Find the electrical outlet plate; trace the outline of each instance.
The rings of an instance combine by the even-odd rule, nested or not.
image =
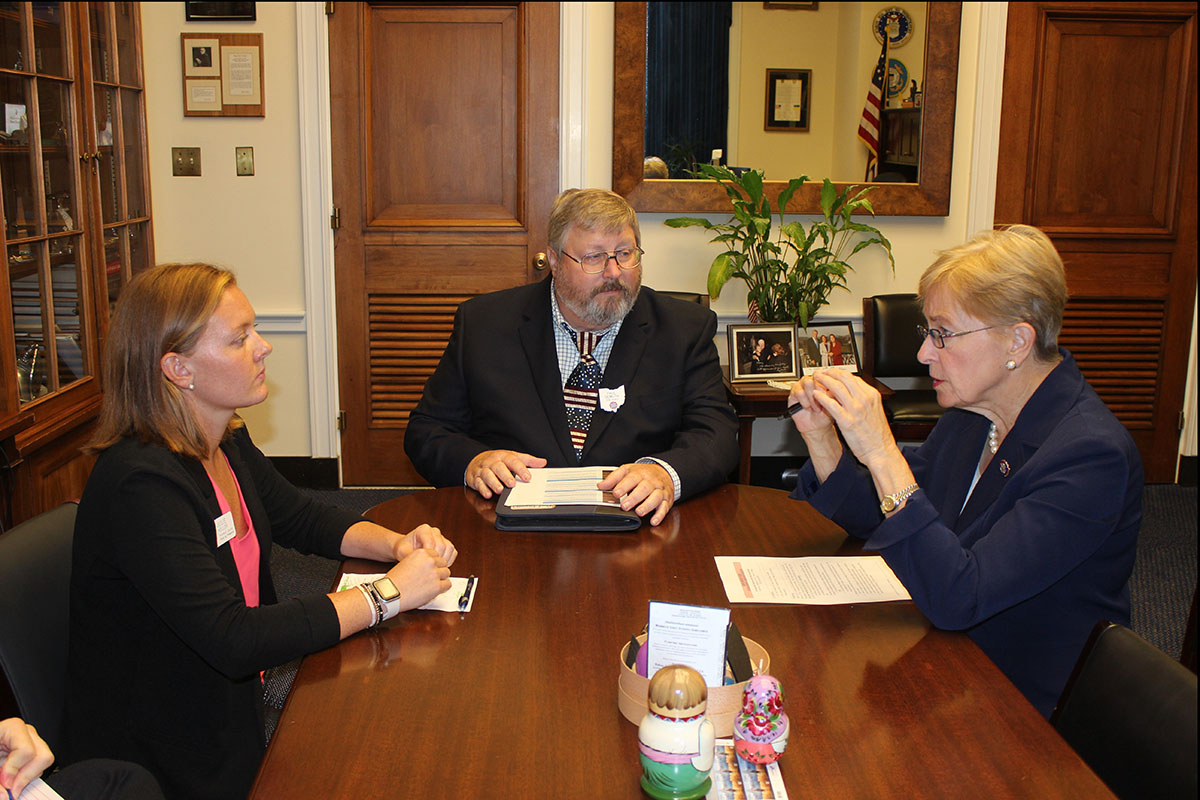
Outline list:
[[[254,160],[253,147],[235,147],[235,156],[236,174],[239,176],[254,176]]]
[[[197,147],[171,147],[173,176],[201,176],[201,149]]]

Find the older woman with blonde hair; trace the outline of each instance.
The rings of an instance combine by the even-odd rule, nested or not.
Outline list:
[[[795,383],[788,401],[803,406],[792,418],[811,455],[793,496],[805,501],[880,552],[934,626],[966,631],[1042,713],[1049,715],[1093,626],[1102,619],[1129,624],[1128,587],[1141,515],[1142,463],[1131,437],[1084,379],[1069,352],[1056,345],[1067,296],[1064,265],[1049,239],[1035,227],[1017,226],[985,233],[942,253],[919,280],[925,318],[918,359],[928,365],[940,405],[948,409],[923,446],[901,450],[890,432],[878,391],[845,371],[824,371]]]
[[[267,398],[264,361],[273,348],[255,331],[255,313],[231,273],[207,264],[164,265],[138,275],[125,289],[116,307],[106,347],[104,397],[99,426],[90,448],[100,454],[80,500],[75,531],[71,582],[66,734],[68,760],[108,756],[140,763],[156,775],[168,798],[246,796],[264,751],[261,671],[322,648],[426,602],[445,589],[457,550],[437,529],[424,524],[403,536],[345,511],[321,505],[291,486],[254,445],[235,411]],[[384,578],[362,588],[277,602],[269,567],[274,543],[331,558],[364,557],[394,564]]]

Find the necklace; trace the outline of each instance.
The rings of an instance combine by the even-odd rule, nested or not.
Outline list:
[[[996,425],[992,423],[988,432],[987,443],[989,450],[993,455],[997,452],[999,447],[998,432]]]

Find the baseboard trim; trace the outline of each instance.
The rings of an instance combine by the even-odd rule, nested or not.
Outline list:
[[[1184,486],[1197,486],[1197,456],[1181,456],[1178,473],[1178,484]]]
[[[295,486],[312,489],[340,489],[338,460],[333,458],[289,457],[274,456],[269,458],[277,470]]]

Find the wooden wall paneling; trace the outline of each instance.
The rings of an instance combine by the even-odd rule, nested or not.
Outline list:
[[[403,436],[408,417],[444,349],[458,304],[473,295],[521,284],[540,276],[531,268],[537,251],[546,249],[545,222],[558,187],[558,6],[544,3],[461,4],[377,6],[338,3],[330,20],[334,197],[342,222],[335,238],[340,398],[347,422],[342,434],[342,476],[346,485],[400,485],[424,483],[403,454]],[[470,53],[470,58],[448,58],[447,53]]]
[[[1196,51],[1194,3],[1088,3],[1010,3],[995,223],[1023,222],[1039,226],[1051,236],[1063,257],[1071,296],[1060,341],[1075,354],[1085,375],[1132,434],[1142,454],[1149,482],[1173,481],[1196,284]]]

